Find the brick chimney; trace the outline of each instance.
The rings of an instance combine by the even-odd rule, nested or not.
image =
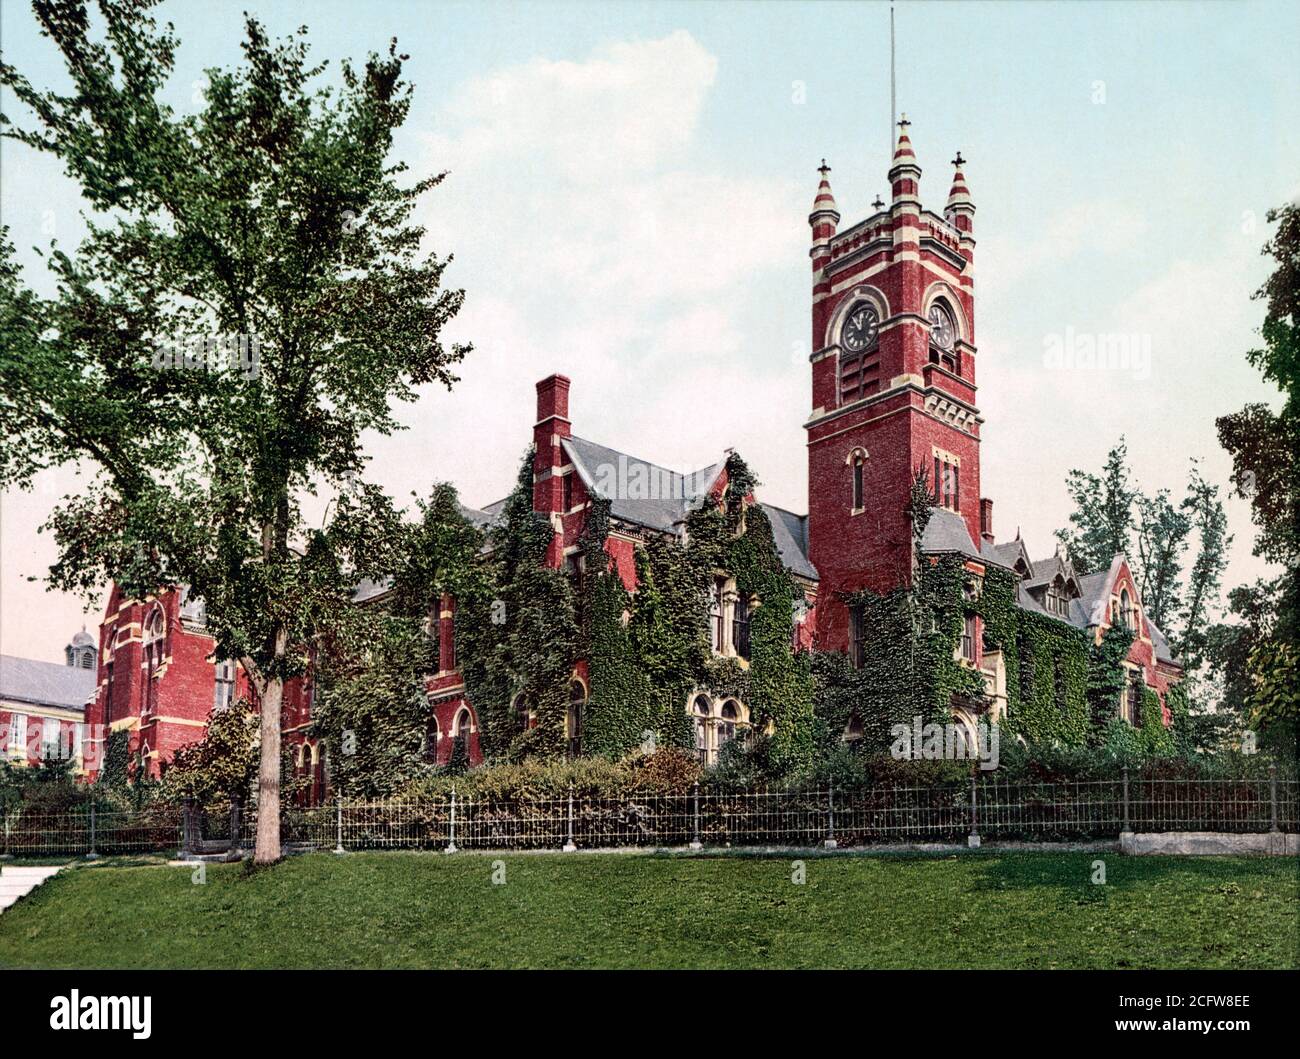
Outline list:
[[[981,497],[979,509],[980,532],[982,540],[991,546],[995,543],[993,528],[993,500]]]
[[[557,471],[568,462],[559,442],[571,435],[571,424],[568,418],[570,379],[564,375],[554,374],[537,382],[537,419],[533,432],[534,456],[534,510],[540,513],[550,515],[561,511],[563,502],[562,481]],[[551,549],[558,555],[562,554],[562,547],[556,545]],[[550,555],[551,565],[558,565],[558,559]]]

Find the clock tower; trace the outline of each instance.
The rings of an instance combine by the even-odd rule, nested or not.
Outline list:
[[[920,167],[912,147],[904,114],[888,176],[892,193],[888,207],[877,197],[867,218],[843,230],[824,161],[812,214],[812,411],[806,423],[809,470],[808,555],[819,572],[817,639],[820,650],[841,650],[847,646],[849,618],[841,594],[865,588],[883,594],[906,584],[911,575],[911,532],[906,510],[914,476],[922,471],[937,504],[961,519],[977,548],[980,538],[979,412],[976,403],[973,295],[973,207],[964,179],[960,152],[953,160],[954,178],[943,215],[923,208],[919,197]]]

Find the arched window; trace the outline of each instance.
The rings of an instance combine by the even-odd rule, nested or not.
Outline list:
[[[466,758],[468,757],[472,727],[472,721],[470,712],[468,708],[462,708],[456,716],[453,727],[453,738],[464,747]]]
[[[695,697],[692,708],[695,730],[695,744],[698,756],[701,764],[709,764],[711,745],[711,725],[712,703],[706,695],[701,694]]]
[[[865,466],[865,452],[860,447],[852,451],[849,458],[851,469],[851,508],[853,513],[861,512],[865,506],[865,490],[864,486]]]
[[[584,709],[587,698],[587,689],[580,680],[571,681],[569,701],[566,717],[567,756],[571,760],[575,759],[581,754],[581,739]]]
[[[1134,609],[1127,588],[1121,591],[1120,597],[1119,620],[1128,628],[1132,630],[1136,630],[1136,624],[1134,618]]]
[[[862,720],[858,714],[855,712],[850,714],[843,735],[844,742],[855,742],[864,738],[864,728]]]
[[[853,305],[844,319],[840,333],[840,403],[851,402],[876,391],[879,386],[878,342],[880,319],[878,310],[871,302],[863,300]]]
[[[535,711],[532,695],[522,692],[517,694],[512,704],[512,710],[516,718],[516,722],[520,731],[527,731],[531,724],[532,716]]]
[[[728,700],[722,705],[720,720],[717,726],[717,750],[719,751],[736,737],[737,725],[741,716],[735,700]]]
[[[164,654],[166,627],[165,619],[161,606],[154,606],[146,620],[144,635],[144,658],[145,680],[142,714],[151,715],[157,710],[157,681],[154,676],[162,665]]]

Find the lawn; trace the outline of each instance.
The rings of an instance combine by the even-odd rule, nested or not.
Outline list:
[[[239,865],[207,865],[205,884],[191,882],[192,868],[126,861],[75,865],[0,916],[0,967],[149,968],[491,968],[518,967],[583,968],[1272,968],[1297,966],[1297,865],[1289,858],[1127,858],[1115,853],[984,852],[957,856],[807,856],[805,883],[793,883],[794,857],[565,854],[509,856],[390,853],[300,856],[258,873]],[[1097,859],[1105,860],[1106,885],[1091,882]]]

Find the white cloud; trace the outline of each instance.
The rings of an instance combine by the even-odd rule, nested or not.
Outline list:
[[[762,304],[756,285],[806,260],[805,187],[735,174],[722,161],[701,165],[701,122],[717,72],[717,60],[689,34],[679,30],[660,39],[611,44],[579,62],[538,59],[487,74],[464,85],[437,117],[416,171],[450,170],[448,180],[428,197],[425,216],[432,248],[457,256],[447,280],[469,292],[454,332],[475,344],[454,395],[434,395],[403,413],[412,431],[374,447],[387,461],[411,462],[413,452],[427,454],[404,478],[452,477],[468,503],[485,503],[507,491],[532,423],[534,381],[556,370],[572,376],[574,432],[683,468],[711,462],[742,424],[745,408],[788,409],[792,425],[803,412],[805,377],[792,365],[779,395],[770,391],[771,379],[735,369],[734,358],[747,349],[788,348],[759,332]],[[708,384],[730,394],[724,408],[697,409],[689,396]],[[716,364],[723,356],[732,358],[721,381]]]

